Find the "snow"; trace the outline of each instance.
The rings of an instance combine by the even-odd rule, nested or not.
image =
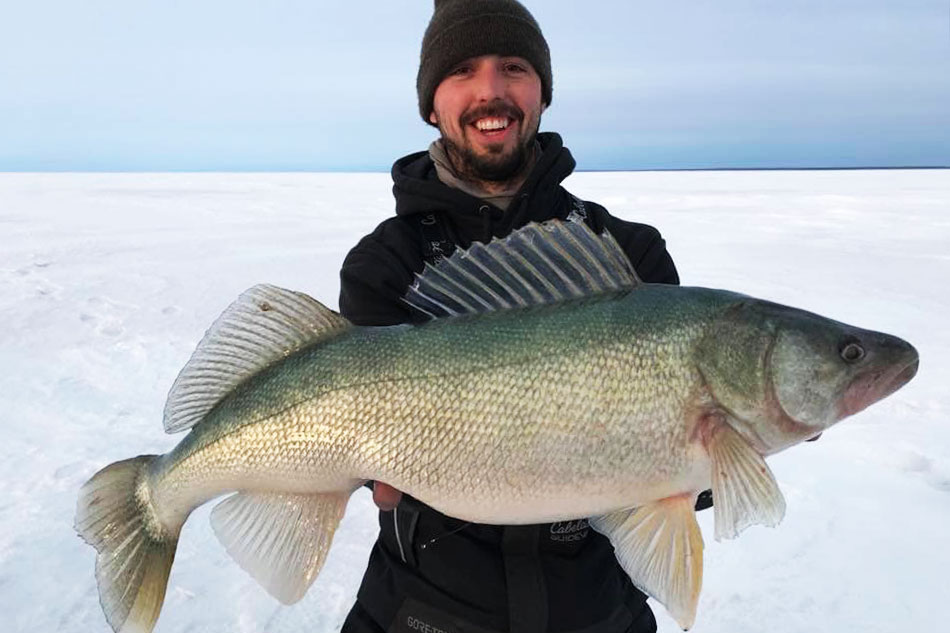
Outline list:
[[[138,454],[167,452],[180,438],[163,434],[160,418],[166,392],[207,326],[242,290],[260,281],[298,289],[335,307],[340,263],[349,247],[393,211],[389,179],[385,174],[0,174],[0,604],[0,630],[80,633],[109,630],[100,610],[93,576],[94,553],[72,530],[77,490],[100,466]],[[751,528],[734,541],[714,542],[711,511],[699,514],[706,540],[705,579],[695,632],[942,631],[950,551],[945,542],[950,516],[950,415],[947,316],[950,312],[950,178],[947,171],[578,173],[566,183],[575,194],[601,202],[619,216],[660,227],[686,284],[727,288],[816,311],[840,320],[902,336],[916,345],[922,356],[919,376],[901,392],[827,432],[818,442],[802,445],[769,459],[789,503],[785,521],[777,529]],[[353,498],[323,572],[302,603],[283,608],[228,558],[207,524],[209,506],[196,511],[183,530],[158,631],[337,631],[352,603],[376,529],[372,501],[363,490]],[[678,630],[669,615],[656,607],[661,632]]]

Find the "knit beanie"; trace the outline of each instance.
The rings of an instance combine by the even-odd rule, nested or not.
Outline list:
[[[552,74],[549,49],[538,24],[525,7],[515,0],[435,0],[435,10],[423,38],[417,82],[417,89],[420,113],[424,121],[430,123],[429,116],[433,109],[434,94],[439,84],[453,66],[467,59],[483,55],[517,56],[526,59],[540,76],[543,102],[549,106],[552,98]]]

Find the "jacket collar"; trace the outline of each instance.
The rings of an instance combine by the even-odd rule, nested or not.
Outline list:
[[[475,239],[483,241],[506,235],[512,230],[533,220],[542,220],[560,216],[566,194],[559,184],[573,171],[576,163],[558,134],[547,132],[537,136],[542,151],[537,163],[506,212],[460,190],[448,187],[439,180],[433,163],[427,152],[417,152],[397,160],[392,169],[393,191],[396,201],[396,215],[403,216],[420,213],[441,212],[454,226],[463,244]]]

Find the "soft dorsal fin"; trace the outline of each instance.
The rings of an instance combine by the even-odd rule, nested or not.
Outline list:
[[[433,318],[438,318],[549,304],[569,300],[631,290],[641,284],[630,262],[614,238],[606,232],[598,236],[582,222],[552,220],[543,224],[532,223],[486,245],[476,242],[467,250],[456,250],[452,256],[432,265],[427,264],[403,297],[406,303]]]
[[[253,287],[241,294],[210,327],[170,389],[164,412],[164,431],[172,433],[190,428],[200,421],[222,398],[241,382],[276,361],[307,345],[329,337],[351,326],[347,320],[307,295],[265,284]]]

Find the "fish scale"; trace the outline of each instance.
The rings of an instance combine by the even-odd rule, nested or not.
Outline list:
[[[713,487],[716,538],[731,538],[752,524],[776,525],[785,513],[785,501],[763,457],[802,441],[895,391],[915,375],[917,352],[905,341],[728,291],[642,284],[610,235],[595,236],[581,222],[526,226],[507,238],[456,253],[423,272],[407,292],[406,302],[433,319],[422,326],[355,327],[308,296],[266,285],[247,290],[212,325],[172,387],[165,410],[166,431],[191,430],[168,455],[136,457],[106,466],[83,487],[77,507],[76,530],[97,549],[97,578],[104,615],[116,631],[150,631],[158,617],[181,526],[195,508],[214,497],[234,492],[211,511],[212,526],[231,556],[275,597],[288,604],[300,600],[319,572],[350,494],[366,480],[384,481],[448,515],[479,523],[526,524],[585,518],[612,543],[619,562],[636,586],[662,603],[684,629],[693,623],[701,585],[703,543],[693,509],[698,492]]]
[[[681,477],[687,470],[692,420],[683,417],[700,380],[686,360],[712,314],[738,299],[715,296],[704,322],[691,318],[687,329],[672,319],[670,335],[645,334],[639,311],[684,313],[668,289],[655,286],[614,301],[583,301],[574,306],[504,313],[470,323],[460,319],[421,328],[392,328],[385,333],[356,329],[332,341],[299,352],[276,371],[263,374],[218,405],[166,461],[164,472],[151,479],[159,497],[167,486],[189,498],[167,500],[176,507],[194,506],[231,489],[240,480],[242,489],[322,493],[345,481],[383,480],[454,516],[477,522],[526,523],[567,519],[579,510],[595,515],[606,510],[597,490],[618,488],[620,480],[640,482]],[[540,516],[536,504],[524,506],[542,488],[560,507]],[[642,502],[635,487],[626,488],[626,504]],[[459,491],[467,493],[464,506],[459,506]],[[502,503],[512,514],[499,514]]]

